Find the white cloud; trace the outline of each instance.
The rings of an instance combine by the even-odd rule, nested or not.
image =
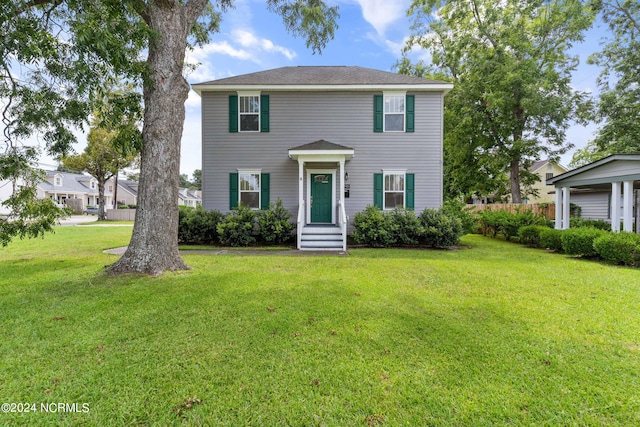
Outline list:
[[[405,13],[409,6],[409,0],[355,0],[360,6],[362,10],[363,18],[374,27],[378,35],[383,35],[389,26],[398,20],[404,17]]]
[[[257,37],[251,32],[244,30],[234,30],[232,36],[242,47],[250,49],[257,49],[261,51],[272,53],[280,53],[288,59],[291,60],[296,57],[296,53],[288,48],[274,44],[271,40]]]

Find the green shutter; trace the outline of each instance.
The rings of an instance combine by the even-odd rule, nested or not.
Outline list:
[[[405,194],[406,198],[405,205],[406,209],[414,210],[415,200],[414,202],[415,188],[415,174],[411,173],[412,174],[406,173],[406,183]]]
[[[238,95],[229,95],[229,133],[238,133]]]
[[[406,132],[414,132],[415,110],[415,95],[407,95],[406,98],[406,127],[405,125]]]
[[[230,199],[230,203],[229,205],[231,210],[238,206],[239,198],[239,188],[238,190],[239,180],[238,173],[229,173],[230,180],[229,178]]]
[[[269,95],[260,95],[260,128],[261,132],[269,132],[270,125],[269,120],[269,116],[270,112],[269,107]]]
[[[383,127],[384,115],[383,111],[384,107],[383,95],[374,95],[374,132],[383,132]]]
[[[260,177],[261,183],[260,181],[261,195],[261,210],[268,210],[270,202],[270,174],[266,173],[262,173]]]
[[[374,206],[380,209],[383,209],[383,195],[384,191],[383,182],[383,173],[374,173]]]

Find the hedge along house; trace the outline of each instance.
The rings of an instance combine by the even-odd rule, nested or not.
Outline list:
[[[404,208],[419,210],[439,207],[442,202],[442,174],[443,106],[444,96],[453,86],[448,83],[353,66],[303,66],[281,68],[221,79],[194,85],[194,89],[202,98],[202,156],[203,208],[226,212],[242,203],[254,209],[268,209],[270,203],[280,198],[297,222],[297,248],[302,249],[345,250],[347,233],[351,218],[371,204],[385,210]]]
[[[634,213],[636,222],[636,231],[640,232],[638,224],[640,203],[639,199],[640,177],[640,154],[615,154],[562,174],[547,180],[547,185],[555,185],[555,202],[556,206],[555,229],[566,229],[570,227],[569,215],[571,202],[581,207],[581,217],[604,220],[611,222],[612,231],[620,231],[622,221],[622,231],[633,232]]]

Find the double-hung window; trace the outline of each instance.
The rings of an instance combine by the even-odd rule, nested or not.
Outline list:
[[[405,93],[384,93],[384,132],[404,132],[405,128]]]
[[[415,173],[408,173],[404,170],[383,170],[382,173],[374,173],[374,205],[380,209],[391,210],[398,208],[414,209],[415,203]]]
[[[240,203],[253,209],[260,209],[261,183],[261,175],[260,171],[238,171],[239,183],[239,199]]]
[[[239,95],[239,114],[240,132],[258,132],[260,129],[260,94],[247,94],[245,95]]]
[[[269,95],[262,94],[259,92],[252,92],[240,91],[235,95],[229,95],[229,132],[233,133],[242,132],[269,132],[270,125],[269,112]]]
[[[384,171],[384,204],[383,209],[387,210],[397,208],[405,208],[405,171]]]
[[[386,91],[381,95],[374,95],[374,132],[406,132],[411,133],[415,131],[415,95],[409,95],[404,92],[393,91],[391,92]]]

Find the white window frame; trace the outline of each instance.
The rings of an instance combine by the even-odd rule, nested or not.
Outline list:
[[[238,99],[238,132],[261,132],[261,108],[262,110],[260,95],[261,97],[261,91],[237,91]],[[256,130],[242,130],[242,116],[249,115],[257,115],[258,120],[257,121],[258,125]],[[258,112],[242,112],[243,98],[247,97],[257,97]]]
[[[95,180],[91,180],[90,183],[90,189],[94,190],[97,189],[97,181]]]
[[[401,133],[406,131],[406,91],[383,91],[383,132],[397,132]],[[402,129],[398,130],[387,130],[386,121],[387,115],[399,115],[402,114]],[[397,107],[397,105],[392,105],[392,100],[397,98],[402,98],[402,112],[394,111]]]
[[[394,170],[383,170],[383,195],[382,199],[383,206],[383,210],[393,210],[397,206],[391,207],[386,207],[386,193],[399,193],[399,190],[387,190],[387,182],[386,177],[392,175],[400,175],[404,178],[402,178],[403,187],[402,191],[403,197],[403,202],[402,209],[406,208],[406,169],[398,169]]]
[[[261,195],[262,191],[261,186],[262,184],[261,179],[262,169],[252,169],[248,170],[238,170],[238,205],[242,204],[242,193],[257,192],[258,194],[258,207],[249,207],[253,210],[260,210],[262,205]],[[242,175],[257,175],[258,179],[258,186],[257,190],[242,190]]]
[[[61,187],[63,184],[63,179],[61,175],[57,174],[54,177],[54,186],[59,187]]]

